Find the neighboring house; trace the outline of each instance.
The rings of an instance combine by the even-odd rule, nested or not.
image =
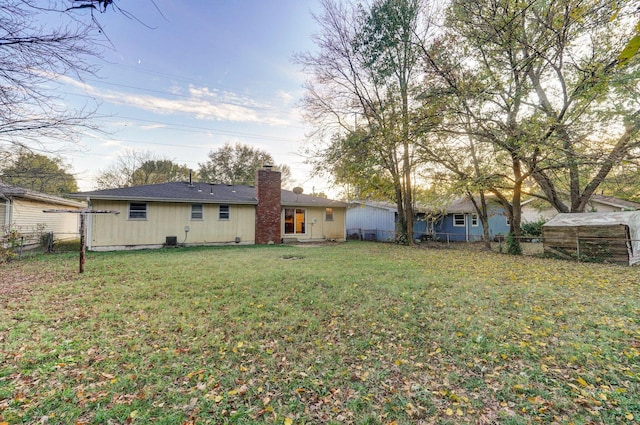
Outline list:
[[[15,231],[24,236],[34,243],[39,243],[40,235],[47,232],[53,232],[54,238],[58,240],[79,238],[79,215],[70,213],[44,213],[43,210],[56,209],[79,210],[85,207],[84,203],[5,184],[0,182],[0,237],[11,231]]]
[[[398,211],[395,205],[387,202],[365,201],[358,200],[350,202],[347,211],[347,237],[357,239],[390,242],[395,241],[398,218]],[[430,222],[426,219],[426,215],[421,208],[417,208],[414,217],[414,222],[413,231],[415,239],[421,239],[430,233]]]
[[[433,224],[433,238],[437,240],[450,241],[465,241],[469,242],[483,240],[483,231],[482,224],[472,202],[466,197],[462,197],[453,201],[444,211],[439,218],[434,219]],[[489,228],[490,239],[492,239],[498,236],[506,236],[509,232],[509,218],[507,213],[501,203],[494,199],[488,197],[487,201]]]
[[[346,221],[347,237],[356,239],[380,241],[394,241],[395,237],[397,217],[397,207],[391,204],[383,202],[363,201],[351,201],[346,213]]]
[[[609,261],[631,265],[640,262],[640,211],[627,211],[623,212],[589,213],[570,213],[558,214],[542,226],[544,250],[565,258],[584,260]]]
[[[93,250],[106,250],[154,248],[170,245],[261,244],[300,241],[345,240],[346,203],[280,189],[280,173],[269,168],[257,171],[256,187],[192,182],[176,182],[78,193],[71,196],[88,200],[92,209],[117,211],[121,214],[98,214],[89,216],[87,226],[87,248]]]
[[[589,201],[585,209],[585,213],[597,212],[601,213],[640,210],[640,204],[609,196],[594,194]],[[558,214],[557,210],[550,206],[548,202],[537,199],[530,199],[522,203],[522,207],[521,211],[523,223],[541,221],[548,221]]]
[[[470,200],[466,198],[459,198],[452,202],[444,211],[434,212],[424,206],[416,208],[413,231],[414,239],[426,239],[430,238],[443,241],[475,241],[483,239],[483,231],[481,223]],[[396,206],[389,203],[366,201],[351,201],[347,213],[347,238],[356,237],[367,240],[394,241],[398,215]],[[500,235],[508,235],[509,227],[508,218],[501,204],[496,201],[489,201],[489,222],[491,238]]]

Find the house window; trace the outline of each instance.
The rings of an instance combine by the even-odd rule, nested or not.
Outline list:
[[[128,217],[131,220],[147,220],[147,203],[143,203],[129,202]]]
[[[306,210],[298,208],[285,208],[284,229],[284,234],[305,234],[305,222]]]
[[[478,227],[478,215],[476,214],[472,214],[471,219],[471,223],[472,227]]]
[[[453,217],[453,226],[456,227],[464,227],[466,223],[464,214],[454,214]]]
[[[203,218],[203,205],[201,204],[192,204],[191,207],[191,220],[202,220]]]
[[[219,220],[229,220],[230,218],[230,210],[229,205],[220,205],[219,208]]]
[[[333,221],[334,219],[334,213],[333,208],[326,208],[325,211],[325,221]]]

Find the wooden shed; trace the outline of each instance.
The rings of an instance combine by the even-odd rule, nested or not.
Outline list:
[[[544,251],[563,257],[581,260],[602,261],[620,263],[631,265],[640,262],[640,211],[630,211],[628,212],[594,213],[573,213],[559,214],[543,225]]]

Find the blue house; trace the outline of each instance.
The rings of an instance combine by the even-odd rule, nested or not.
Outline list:
[[[398,217],[398,212],[397,207],[393,204],[385,202],[365,201],[351,201],[347,210],[346,219],[347,237],[353,239],[369,240],[387,242],[394,242],[396,236]],[[427,235],[431,235],[431,223],[427,215],[423,212],[417,211],[414,216],[413,234],[415,239],[425,239]]]
[[[472,202],[467,197],[457,199],[450,204],[439,218],[434,219],[433,226],[433,237],[436,240],[447,241],[457,241],[468,242],[479,241],[483,239],[483,231],[482,224]],[[487,203],[490,239],[493,239],[498,236],[506,236],[509,232],[509,218],[504,206],[494,199],[488,198]]]

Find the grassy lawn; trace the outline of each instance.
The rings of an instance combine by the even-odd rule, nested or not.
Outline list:
[[[493,423],[508,424],[549,423],[640,423],[640,268],[566,262],[469,251],[409,248],[395,245],[351,242],[318,247],[296,246],[268,246],[182,249],[89,254],[84,275],[77,275],[77,254],[43,256],[0,265],[0,424],[203,424],[212,423],[338,424]]]

